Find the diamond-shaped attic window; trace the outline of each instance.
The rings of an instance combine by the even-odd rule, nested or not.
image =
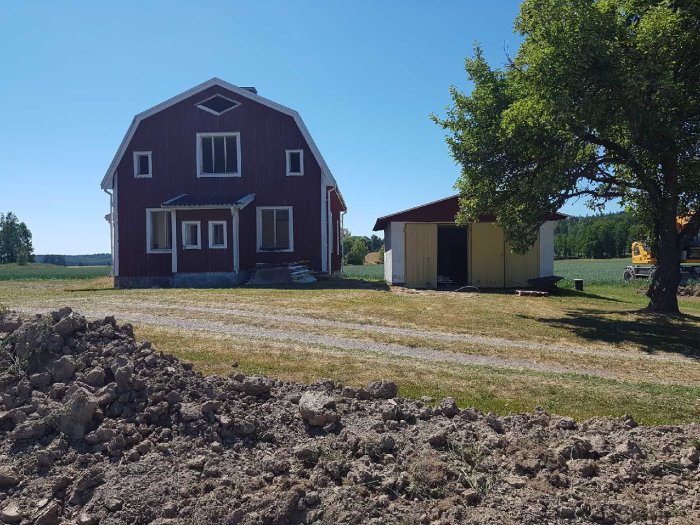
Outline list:
[[[240,105],[240,103],[225,97],[219,94],[217,94],[197,104],[198,108],[216,115],[220,115]]]

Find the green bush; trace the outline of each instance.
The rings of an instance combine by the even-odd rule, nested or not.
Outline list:
[[[379,249],[378,254],[377,264],[384,264],[385,253],[385,249],[383,244]]]
[[[346,257],[346,264],[355,265],[360,265],[364,264],[365,258],[368,253],[368,249],[366,243],[362,239],[358,238],[353,244],[351,249]]]

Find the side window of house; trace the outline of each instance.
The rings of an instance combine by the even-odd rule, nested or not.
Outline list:
[[[197,221],[182,221],[182,229],[183,249],[201,249],[201,222]]]
[[[197,177],[236,177],[241,176],[240,161],[240,133],[199,133],[197,136]]]
[[[147,252],[151,253],[170,252],[172,248],[172,233],[171,212],[162,210],[147,210]]]
[[[209,221],[209,248],[216,249],[223,249],[227,248],[227,223],[224,221]]]
[[[134,172],[134,177],[139,178],[152,178],[152,152],[133,152]]]
[[[303,150],[286,150],[286,176],[303,176]]]
[[[289,252],[293,251],[293,222],[292,207],[261,207],[257,209],[257,231],[258,251],[285,251]]]

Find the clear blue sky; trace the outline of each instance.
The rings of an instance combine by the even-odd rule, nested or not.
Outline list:
[[[299,111],[337,179],[350,209],[345,224],[355,234],[369,234],[376,217],[449,195],[459,171],[447,152],[443,131],[428,119],[431,112],[442,114],[450,101],[448,89],[452,83],[468,91],[463,64],[475,41],[480,41],[491,63],[503,65],[506,50],[515,54],[519,41],[511,29],[518,9],[518,1],[365,2],[315,1],[273,2],[166,2],[1,2],[0,16],[0,211],[13,210],[33,231],[35,252],[77,254],[109,251],[109,228],[103,217],[108,211],[108,198],[98,186],[134,114],[215,76],[237,85],[257,87],[260,94]],[[581,214],[586,211],[580,203],[564,211]]]

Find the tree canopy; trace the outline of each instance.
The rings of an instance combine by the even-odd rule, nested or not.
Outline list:
[[[7,215],[0,213],[0,263],[24,263],[33,260],[32,234],[24,222],[20,222],[13,212],[8,212]]]
[[[479,46],[466,61],[466,72],[474,87],[469,95],[451,87],[452,103],[445,118],[432,117],[448,131],[448,147],[463,169],[456,185],[460,195],[459,222],[467,222],[484,213],[494,213],[510,244],[522,251],[533,243],[543,218],[572,198],[584,197],[593,209],[614,198],[635,210],[651,232],[659,266],[649,290],[651,311],[677,313],[678,266],[681,249],[700,229],[700,3],[695,0],[524,0],[514,28],[524,38],[521,47],[502,69],[490,67]],[[676,231],[676,216],[689,218],[681,232]]]

